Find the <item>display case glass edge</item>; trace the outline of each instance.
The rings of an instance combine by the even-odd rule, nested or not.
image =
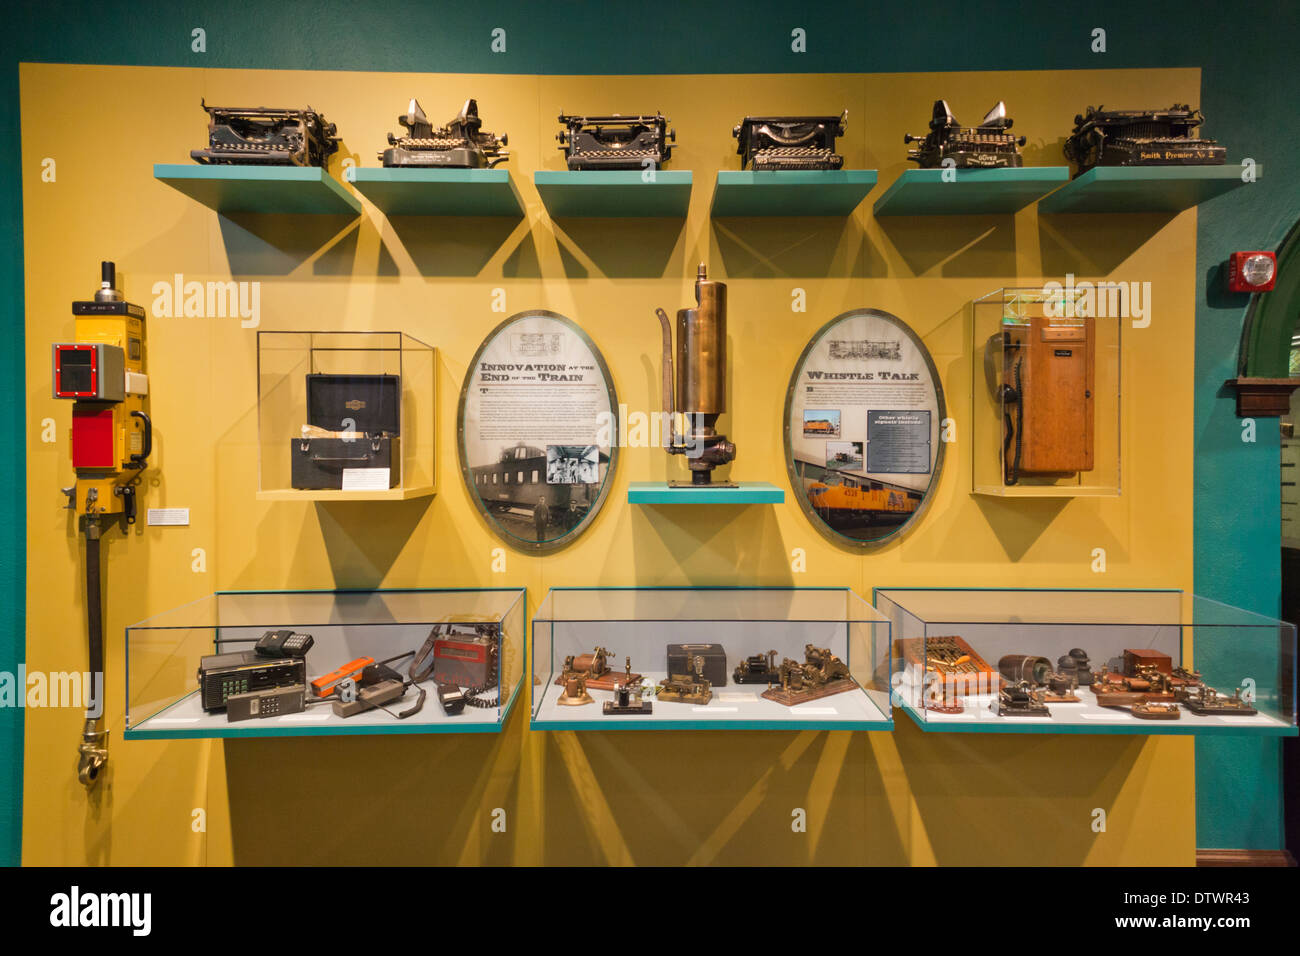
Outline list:
[[[488,587],[223,590],[148,617],[126,628],[126,739],[178,739],[501,732],[516,701],[526,668],[527,593],[523,587]],[[466,710],[467,718],[442,711],[432,683],[424,684],[428,697],[408,722],[377,710],[342,720],[327,709],[303,710],[264,720],[225,721],[199,698],[200,688],[189,690],[200,656],[256,639],[268,631],[286,627],[315,636],[316,665],[307,654],[307,681],[330,670],[333,665],[362,655],[381,660],[394,650],[409,652],[437,636],[437,626],[471,623],[496,625],[477,639],[489,650],[482,661],[494,661],[496,699]],[[406,709],[416,701],[408,690],[392,707]],[[328,702],[313,704],[308,694],[308,708],[329,708]],[[406,660],[392,665],[405,673]],[[445,627],[443,635],[453,640],[457,636]]]
[[[1295,625],[1173,588],[1039,588],[875,587],[872,602],[891,622],[890,656],[898,669],[893,702],[927,732],[1296,736]],[[1004,713],[998,692],[1013,687],[1015,660],[1040,661],[1045,672],[1062,679],[1077,646],[1090,679],[1063,693],[1052,682],[1031,681],[1029,685],[1049,713]],[[933,691],[930,679],[948,673],[941,663],[931,667],[932,654],[945,655],[952,640],[962,640],[973,672],[990,674],[991,687],[976,687],[963,676],[951,687],[945,677],[942,697]],[[911,657],[904,641],[923,646],[925,682]],[[1163,674],[1144,674],[1142,667],[1159,668],[1163,658]],[[1097,680],[1106,680],[1106,694],[1094,692]],[[1135,679],[1131,688],[1119,677]]]
[[[549,589],[532,618],[530,728],[535,730],[712,729],[800,729],[891,730],[894,722],[889,710],[888,621],[851,587],[720,586],[603,587],[557,587]],[[616,682],[619,663],[631,656],[634,673],[652,682],[667,673],[654,668],[668,643],[714,642],[725,651],[726,684],[713,683],[713,699],[702,705],[653,699],[653,714],[631,717],[609,716],[575,696],[579,706],[556,707],[565,692],[556,677],[564,660],[592,655],[594,645],[603,643],[609,663],[606,673]],[[760,684],[772,691],[771,679],[739,682],[730,668],[768,653],[769,644],[782,648],[784,657],[804,659],[808,647],[825,647],[844,664],[852,683],[818,697],[814,687],[807,699],[789,703],[758,693]],[[588,699],[609,691],[598,686],[589,689]]]
[[[258,329],[256,343],[258,501],[390,501],[432,496],[436,491],[438,348],[400,330],[310,330]],[[373,472],[387,460],[386,487],[376,487],[374,480],[346,488],[347,459],[332,457],[327,446],[339,441],[352,443],[336,445],[354,455],[356,447],[366,450],[365,436],[358,437],[366,403],[355,396],[336,411],[346,417],[316,433],[325,437],[309,438],[301,432],[311,424],[311,382],[323,383],[332,381],[374,379],[382,416],[384,379],[396,379],[395,432],[384,424],[375,460],[362,461],[361,471]],[[301,457],[323,462],[339,462],[299,468]],[[326,451],[323,456],[316,454],[317,442]]]

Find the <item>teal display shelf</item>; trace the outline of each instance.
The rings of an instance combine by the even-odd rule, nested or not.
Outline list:
[[[1012,214],[1069,181],[1069,168],[1063,166],[991,169],[952,170],[956,178],[945,182],[943,177],[947,170],[935,169],[907,169],[874,204],[874,216],[898,216]]]
[[[784,490],[768,482],[739,482],[737,487],[708,487],[672,488],[665,482],[633,482],[629,485],[628,502],[634,504],[683,504],[688,505],[711,504],[778,504],[784,502]]]
[[[155,164],[153,177],[220,213],[306,214],[355,216],[361,212],[361,203],[343,186],[320,167],[287,167],[185,164]]]
[[[1200,718],[1201,723],[1188,722],[1190,714],[1184,713],[1181,719],[1172,721],[1155,721],[1116,717],[1114,723],[1073,720],[1069,722],[1055,719],[1057,713],[1070,713],[1070,708],[1081,708],[1079,704],[1050,705],[1054,718],[999,718],[991,714],[985,719],[967,719],[963,720],[924,718],[918,715],[914,707],[895,694],[892,706],[904,710],[921,729],[929,733],[1072,734],[1150,736],[1166,735],[1183,736],[1225,736],[1286,737],[1300,734],[1296,727],[1274,721],[1263,726],[1254,723],[1232,725],[1231,720],[1250,720],[1250,718],[1222,718],[1219,724],[1208,723],[1219,718]]]
[[[653,182],[642,181],[642,171],[534,171],[534,183],[551,218],[686,218],[692,184],[692,173],[688,171],[661,171],[656,172]]]
[[[345,172],[345,179],[387,216],[427,216],[504,217],[523,218],[524,205],[508,171],[503,169],[438,169],[362,168],[352,167]]]
[[[894,720],[882,716],[878,719],[826,719],[814,717],[775,719],[726,719],[722,718],[700,719],[679,718],[669,719],[648,715],[643,717],[610,718],[597,716],[587,720],[565,719],[534,720],[530,725],[530,730],[551,732],[555,731],[700,730],[750,730],[807,731],[837,730],[844,731],[878,731],[893,732]],[[672,703],[657,705],[656,714],[664,707],[682,707]]]
[[[721,217],[848,216],[875,186],[878,178],[876,170],[821,170],[817,171],[718,171],[711,206],[711,216]]]
[[[1095,167],[1043,199],[1038,206],[1039,213],[1176,213],[1245,185],[1240,165],[1218,166],[1112,167]],[[1256,165],[1255,178],[1262,178],[1263,165]]]

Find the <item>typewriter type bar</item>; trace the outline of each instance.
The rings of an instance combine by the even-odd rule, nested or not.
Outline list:
[[[443,127],[435,130],[415,98],[411,98],[406,115],[398,116],[398,122],[406,131],[403,136],[388,135],[389,148],[381,151],[379,157],[384,167],[477,169],[492,168],[508,159],[510,154],[502,148],[508,144],[508,136],[483,131],[476,100],[468,98],[458,114]]]
[[[1105,110],[1089,106],[1085,114],[1076,116],[1074,130],[1064,143],[1065,157],[1079,166],[1076,175],[1098,166],[1223,165],[1226,160],[1226,150],[1215,141],[1195,138],[1194,132],[1205,120],[1201,113],[1187,105],[1175,104],[1166,110]]]
[[[323,167],[330,156],[337,151],[339,138],[335,124],[327,123],[322,115],[311,109],[233,108],[209,107],[201,100],[202,107],[209,115],[209,141],[206,149],[191,150],[191,158],[202,164],[312,166]]]
[[[670,159],[676,132],[668,128],[668,119],[657,113],[631,115],[581,116],[561,114],[557,120],[564,128],[556,135],[560,150],[565,153],[568,168],[572,171],[613,170],[640,170],[648,167],[647,161],[659,170]]]
[[[835,139],[845,133],[847,114],[847,110],[838,116],[820,116],[746,117],[733,129],[732,134],[737,140],[742,170],[761,171],[786,170],[840,170],[843,166],[843,157],[835,152]]]
[[[1025,136],[1016,137],[1009,132],[1014,121],[1007,116],[1005,104],[1000,100],[976,127],[964,127],[956,119],[945,100],[940,99],[934,104],[929,133],[924,136],[904,135],[905,144],[917,143],[921,145],[908,151],[908,159],[917,163],[921,169],[941,168],[951,158],[953,168],[1017,168],[1023,166],[1019,148],[1027,142]]]

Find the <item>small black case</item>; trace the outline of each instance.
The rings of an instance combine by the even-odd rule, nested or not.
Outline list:
[[[668,675],[688,675],[694,673],[688,666],[688,658],[698,656],[704,659],[703,676],[714,687],[726,686],[728,678],[726,654],[722,644],[671,644],[667,646]]]
[[[348,468],[389,469],[389,488],[400,484],[400,376],[387,374],[367,375],[314,374],[306,375],[307,416],[309,425],[335,431],[352,431],[356,433],[351,441],[338,438],[291,438],[291,487],[303,490],[342,489],[343,471]]]

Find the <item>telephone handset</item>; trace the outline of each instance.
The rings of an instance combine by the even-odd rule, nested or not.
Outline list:
[[[1004,409],[1003,471],[1005,485],[1017,484],[1022,476],[1063,477],[1094,469],[1094,409],[1095,329],[1093,317],[1062,319],[1032,315],[1013,325],[1006,325],[985,344],[985,373],[991,395]]]
[[[1023,357],[1018,354],[1019,346],[1014,343],[1010,332],[1005,330],[990,336],[985,345],[984,364],[986,381],[992,398],[1004,411],[1003,445],[1002,449],[1004,485],[1018,484],[1023,447],[1022,437],[1023,427],[1022,381]],[[1004,370],[1010,366],[1012,384],[999,380],[999,359]],[[1012,407],[1016,413],[1013,421]]]

